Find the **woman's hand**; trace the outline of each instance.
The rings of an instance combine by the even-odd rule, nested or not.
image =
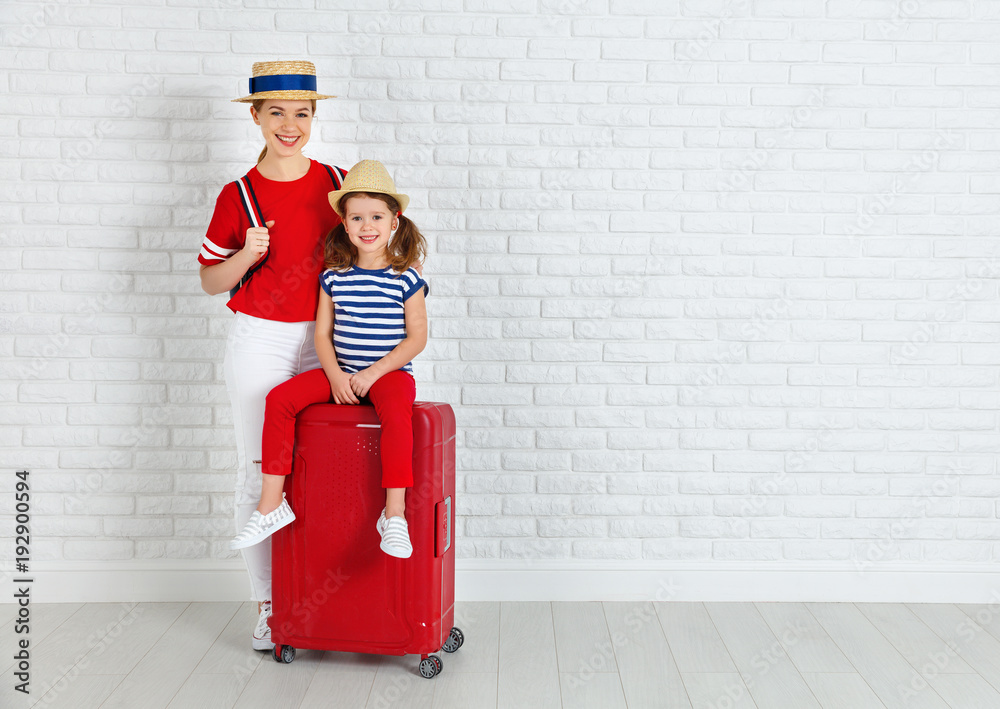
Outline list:
[[[269,238],[268,229],[274,225],[274,220],[266,222],[264,227],[252,227],[246,231],[245,244],[240,253],[251,265],[255,264],[268,250],[269,244]]]
[[[380,378],[377,374],[373,373],[370,367],[350,376],[350,386],[354,393],[358,397],[362,397],[366,396],[372,385]]]
[[[342,371],[328,376],[331,388],[331,391],[334,402],[338,404],[359,404],[359,400],[354,394],[352,390],[352,375]]]

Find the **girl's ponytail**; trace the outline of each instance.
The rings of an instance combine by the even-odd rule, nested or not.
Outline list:
[[[425,238],[414,223],[404,215],[398,214],[399,225],[388,246],[389,257],[390,263],[396,271],[403,271],[425,260],[427,252],[427,246]]]
[[[342,271],[351,267],[357,261],[357,250],[350,241],[342,222],[336,225],[327,235],[324,247],[324,267],[336,271]]]

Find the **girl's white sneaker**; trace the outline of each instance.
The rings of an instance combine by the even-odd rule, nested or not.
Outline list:
[[[394,516],[387,519],[382,515],[377,523],[377,528],[382,538],[380,548],[388,555],[399,558],[409,558],[412,553],[412,547],[408,533],[408,528],[405,518],[398,516]]]
[[[241,549],[259,543],[281,528],[294,521],[295,516],[287,502],[284,493],[280,506],[266,515],[262,515],[256,510],[252,513],[251,517],[243,528],[229,544],[231,550]]]

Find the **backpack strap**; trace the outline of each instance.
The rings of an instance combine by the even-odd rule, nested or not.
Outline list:
[[[331,180],[335,187],[335,191],[341,189],[344,178],[348,172],[337,166],[331,166],[321,163],[329,175]]]
[[[250,222],[253,227],[262,227],[265,223],[265,219],[254,191],[248,174],[233,183],[237,188],[241,203]],[[231,299],[240,288],[248,282],[252,276],[268,259],[270,252],[269,251],[242,276],[240,280],[229,293]]]
[[[254,227],[262,227],[266,222],[248,174],[233,183],[237,188],[242,205],[250,223]],[[343,168],[320,163],[326,170],[334,186],[334,190],[340,190],[347,173]],[[266,255],[261,259],[245,273],[238,283],[230,292],[230,298],[236,293],[267,260],[271,251],[267,251]]]
[[[264,218],[249,178],[249,173],[238,180],[234,182],[239,192],[242,204],[251,224],[255,227],[263,226],[265,222]]]

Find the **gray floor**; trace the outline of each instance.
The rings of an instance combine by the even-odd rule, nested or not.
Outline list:
[[[845,709],[1000,708],[1000,607],[938,604],[538,603],[459,603],[455,623],[465,631],[466,644],[455,654],[441,653],[445,671],[430,681],[416,674],[417,659],[301,650],[292,664],[282,665],[248,647],[255,614],[250,603],[36,604],[31,607],[31,697],[14,692],[14,642],[14,605],[1,605],[0,706],[89,708],[278,709],[301,707],[514,709],[690,707],[697,709]]]

